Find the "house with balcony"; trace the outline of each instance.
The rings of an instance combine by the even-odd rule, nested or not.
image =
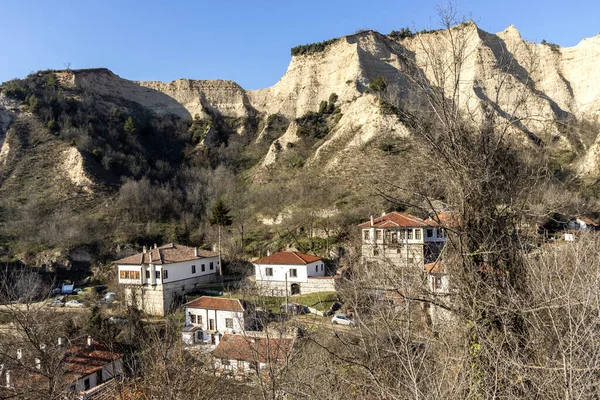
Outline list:
[[[371,217],[369,221],[360,224],[362,243],[361,249],[363,263],[386,263],[393,266],[422,268],[424,264],[437,260],[446,239],[444,228],[441,224],[430,218],[425,220],[405,213],[397,212],[391,212],[376,218]]]
[[[254,310],[245,302],[238,299],[222,297],[203,296],[185,304],[184,310],[186,319],[184,328],[182,330],[182,338],[183,342],[189,345],[194,344],[209,344],[216,345],[223,334],[236,334],[257,328],[254,316]]]
[[[335,276],[326,276],[324,260],[317,256],[305,254],[295,251],[282,251],[253,261],[255,269],[255,282],[257,287],[261,294],[268,296],[281,296],[320,292],[335,291]]]
[[[124,288],[126,304],[139,309],[150,315],[164,316],[183,301],[184,295],[195,290],[198,286],[215,281],[220,268],[218,255],[216,253],[186,246],[171,243],[160,247],[155,247],[148,250],[144,247],[142,252],[114,262],[117,266],[119,283]]]

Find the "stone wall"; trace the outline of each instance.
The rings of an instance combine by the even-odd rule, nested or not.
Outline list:
[[[199,285],[210,283],[216,281],[216,275],[212,274],[196,277],[176,282],[169,283],[162,285],[129,285],[125,287],[125,292],[126,304],[137,308],[149,315],[163,316],[169,313],[182,302],[184,295],[197,289]]]
[[[292,284],[298,284],[300,287],[300,294],[323,292],[330,292],[336,290],[336,281],[333,276],[329,277],[309,278],[307,282],[288,282],[287,285],[288,295],[292,295]],[[286,295],[286,281],[256,281],[256,285],[262,296],[282,297]]]

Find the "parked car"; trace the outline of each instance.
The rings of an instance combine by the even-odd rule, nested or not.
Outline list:
[[[105,294],[101,300],[102,302],[107,303],[111,303],[115,301],[116,301],[116,294],[112,292],[109,292]]]
[[[125,317],[117,316],[112,316],[108,318],[108,320],[109,322],[116,325],[126,324],[128,321],[129,320]]]
[[[64,307],[65,303],[61,300],[57,299],[49,303],[47,303],[48,306],[55,307]]]
[[[356,325],[355,321],[346,315],[344,314],[337,314],[332,317],[331,323],[335,324],[352,326],[356,326]]]
[[[73,291],[74,294],[78,294],[84,290],[81,288],[74,288]]]
[[[76,307],[78,308],[86,306],[84,304],[84,303],[78,300],[72,300],[65,303],[65,307]]]

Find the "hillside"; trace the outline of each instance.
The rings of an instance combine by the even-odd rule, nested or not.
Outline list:
[[[168,83],[128,81],[105,69],[57,71],[42,71],[23,79],[3,83],[0,95],[0,184],[4,249],[7,256],[28,260],[43,251],[58,248],[68,251],[83,248],[104,261],[114,256],[117,246],[170,239],[210,247],[215,239],[206,218],[216,198],[226,198],[237,224],[231,228],[231,247],[243,246],[246,254],[255,254],[264,247],[308,246],[315,251],[327,250],[317,237],[331,235],[333,244],[350,234],[352,224],[367,213],[398,206],[375,196],[377,183],[391,180],[424,187],[433,198],[440,198],[435,177],[426,173],[428,160],[415,156],[419,141],[401,111],[422,109],[418,93],[425,84],[455,96],[461,112],[479,121],[490,103],[510,126],[508,134],[519,147],[548,160],[577,191],[584,187],[586,195],[596,191],[594,183],[600,176],[598,131],[600,72],[595,66],[600,56],[600,35],[586,40],[571,48],[525,41],[513,25],[496,34],[484,32],[471,22],[446,31],[433,31],[410,35],[384,35],[370,30],[314,45],[296,48],[286,73],[274,86],[251,92],[230,81],[202,81],[183,79]],[[450,35],[461,38],[459,75],[459,86],[455,89],[436,75],[436,61],[445,68],[452,66]],[[437,60],[430,58],[434,48]],[[301,229],[298,237],[291,232]]]

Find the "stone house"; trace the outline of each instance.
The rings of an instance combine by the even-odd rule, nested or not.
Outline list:
[[[184,295],[195,290],[198,286],[215,281],[220,267],[218,255],[216,253],[195,248],[171,243],[166,245],[147,250],[145,246],[142,252],[113,262],[117,265],[118,273],[118,283],[124,287],[126,304],[137,308],[150,315],[164,316],[183,301]]]

